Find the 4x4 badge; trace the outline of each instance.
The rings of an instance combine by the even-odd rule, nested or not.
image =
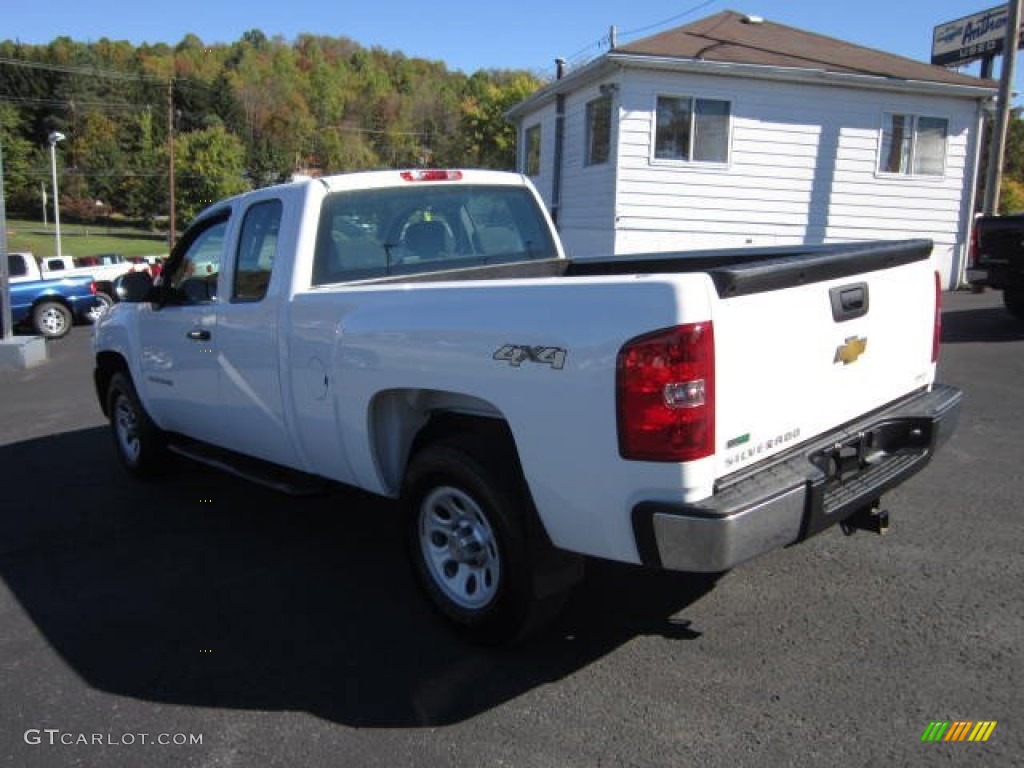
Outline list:
[[[492,359],[509,363],[513,367],[520,367],[523,362],[531,362],[549,366],[555,370],[563,369],[567,355],[566,349],[554,347],[506,344],[493,353]]]
[[[833,363],[842,362],[845,366],[854,362],[865,352],[867,345],[867,337],[850,337],[845,340],[845,343],[837,347]]]

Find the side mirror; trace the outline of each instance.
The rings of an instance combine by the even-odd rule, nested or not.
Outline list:
[[[120,300],[125,302],[136,303],[150,300],[153,284],[152,278],[148,273],[139,271],[126,273],[117,280],[116,291]]]

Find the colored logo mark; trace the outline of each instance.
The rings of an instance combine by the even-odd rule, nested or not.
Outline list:
[[[988,741],[998,721],[931,721],[920,738],[922,742],[950,742],[954,741],[959,742],[965,741],[978,742]]]

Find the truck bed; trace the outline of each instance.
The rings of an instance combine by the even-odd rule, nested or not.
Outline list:
[[[483,280],[704,272],[710,276],[721,299],[844,277],[910,263],[929,258],[932,242],[924,239],[810,246],[668,252],[581,259],[550,259],[539,261],[487,264],[448,270],[423,272],[405,271],[363,282],[369,284],[416,283]]]

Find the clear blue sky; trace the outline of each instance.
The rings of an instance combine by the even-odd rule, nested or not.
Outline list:
[[[530,0],[497,3],[484,0],[448,0],[444,2],[313,0],[252,0],[242,3],[178,0],[169,3],[114,0],[6,0],[0,38],[39,44],[63,35],[84,43],[105,38],[136,43],[177,43],[190,32],[208,43],[233,43],[246,30],[255,28],[291,40],[301,33],[348,37],[366,47],[378,46],[412,56],[444,61],[448,67],[469,73],[486,68],[523,68],[550,77],[557,56],[575,60],[603,52],[596,44],[614,24],[623,43],[729,9],[924,61],[929,59],[933,26],[1001,4],[1000,0],[749,0],[627,0],[588,0],[581,2]]]

